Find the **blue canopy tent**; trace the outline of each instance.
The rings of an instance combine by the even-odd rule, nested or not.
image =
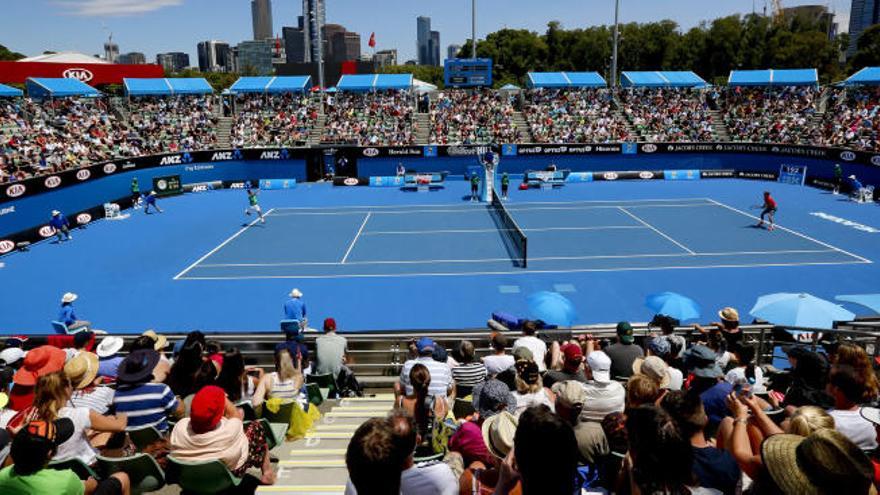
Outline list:
[[[66,78],[28,78],[26,81],[26,87],[28,95],[33,98],[49,98],[78,96],[91,97],[97,97],[101,94],[98,90],[76,79]]]
[[[860,85],[880,85],[880,67],[865,67],[851,76],[845,81],[845,85],[849,86]]]
[[[343,75],[336,86],[337,90],[341,92],[363,92],[381,90],[410,90],[413,86],[413,78],[412,74],[357,74],[355,75]]]
[[[243,94],[266,93],[274,94],[285,93],[300,93],[308,91],[311,81],[310,76],[281,76],[277,77],[243,77],[237,80],[230,88],[230,92],[234,94]]]
[[[656,88],[703,88],[708,86],[708,83],[692,71],[624,71],[621,75],[621,87]]]
[[[6,85],[0,84],[0,97],[19,97],[23,95],[23,92],[20,90]]]
[[[781,70],[769,69],[764,70],[749,70],[731,71],[728,81],[728,86],[801,86],[818,85],[818,73],[817,69],[785,69]]]
[[[213,89],[207,81],[203,78],[124,78],[123,80],[126,92],[129,96],[160,96],[183,95],[208,94],[213,93]]]
[[[529,72],[528,75],[527,87],[535,89],[544,88],[602,88],[607,86],[606,80],[596,72]]]

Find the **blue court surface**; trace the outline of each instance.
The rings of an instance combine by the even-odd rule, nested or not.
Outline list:
[[[735,180],[706,180],[695,182],[615,182],[570,185],[558,191],[513,191],[506,208],[528,237],[528,269],[517,266],[487,206],[466,201],[467,183],[451,180],[444,191],[425,193],[373,188],[335,188],[326,184],[305,184],[288,191],[266,191],[260,196],[268,219],[264,226],[243,215],[246,199],[243,191],[217,191],[162,200],[163,214],[145,215],[139,209],[126,221],[102,221],[74,233],[74,241],[61,244],[43,243],[28,253],[6,256],[0,277],[6,290],[0,301],[0,333],[47,333],[63,292],[78,292],[78,314],[99,328],[128,334],[154,328],[164,332],[195,330],[240,332],[277,330],[285,295],[295,286],[304,292],[312,323],[331,315],[348,331],[467,328],[483,326],[493,309],[527,316],[526,296],[539,290],[559,291],[575,303],[581,324],[626,320],[645,321],[652,315],[642,304],[649,293],[671,290],[693,297],[705,308],[703,320],[712,320],[716,309],[731,304],[745,313],[760,294],[806,291],[827,298],[846,293],[876,292],[880,273],[873,261],[880,258],[880,210],[877,205],[859,205],[823,191],[796,186]],[[779,228],[772,232],[754,227],[755,205],[764,190],[771,190],[780,204]]]

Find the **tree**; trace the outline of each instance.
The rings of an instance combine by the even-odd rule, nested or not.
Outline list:
[[[851,61],[852,69],[855,71],[865,67],[880,65],[880,24],[871,27],[863,32],[857,40],[857,50]]]
[[[6,47],[0,44],[0,61],[12,61],[19,60],[25,58],[25,55],[20,53],[11,51]]]

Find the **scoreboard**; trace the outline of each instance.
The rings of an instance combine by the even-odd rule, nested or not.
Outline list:
[[[486,58],[479,58],[477,59],[446,59],[444,66],[444,82],[446,87],[469,87],[492,86],[492,59]]]

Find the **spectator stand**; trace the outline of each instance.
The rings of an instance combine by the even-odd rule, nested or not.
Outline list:
[[[228,94],[233,95],[232,102],[234,118],[231,129],[231,143],[235,148],[248,147],[271,146],[285,147],[302,146],[308,142],[315,129],[319,127],[320,111],[320,100],[315,101],[310,95],[311,78],[307,76],[280,76],[278,77],[242,77],[229,88]]]
[[[5,98],[14,98],[23,96],[23,91],[0,83],[0,97]]]
[[[619,105],[627,120],[640,137],[639,141],[656,142],[702,142],[715,140],[713,116],[701,90],[709,86],[707,82],[691,71],[624,71],[621,76],[621,85],[623,89],[618,95]]]
[[[336,86],[336,92],[327,97],[325,109],[326,120],[321,141],[328,144],[349,144],[365,146],[403,146],[416,144],[416,126],[415,120],[416,104],[413,90],[414,80],[411,74],[359,74],[357,75],[343,75]]]
[[[100,96],[101,94],[98,90],[76,79],[64,78],[28,78],[26,82],[26,87],[28,95],[31,99],[38,100],[69,97],[84,97],[95,98]]]
[[[866,67],[851,76],[838,87],[832,90],[826,102],[820,144],[869,151],[880,151],[880,67]]]

